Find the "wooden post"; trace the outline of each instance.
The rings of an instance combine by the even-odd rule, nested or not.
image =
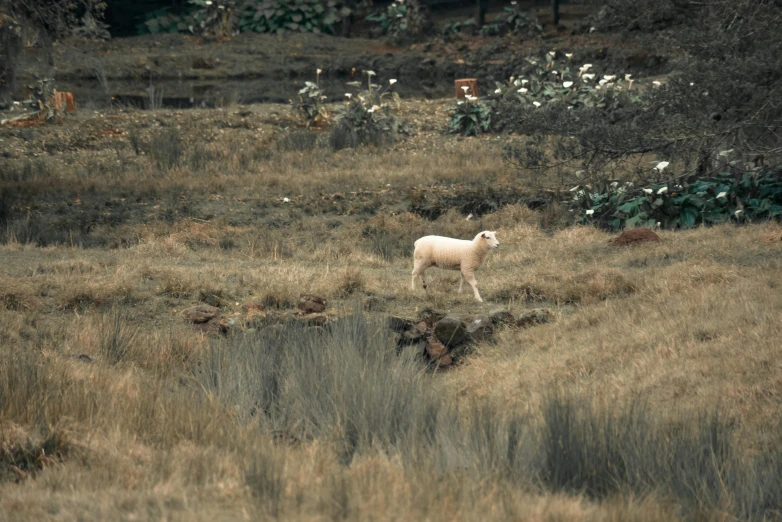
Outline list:
[[[559,9],[560,5],[560,0],[551,0],[552,9],[553,13],[553,23],[555,27],[555,28],[559,25],[560,19],[560,13]]]
[[[464,98],[468,94],[476,97],[478,96],[477,79],[473,78],[466,78],[462,79],[455,79],[455,92],[456,98]],[[462,87],[464,86],[469,87],[466,91]]]

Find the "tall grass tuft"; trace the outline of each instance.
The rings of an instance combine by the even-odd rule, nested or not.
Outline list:
[[[119,364],[129,359],[132,355],[135,348],[134,344],[138,335],[139,329],[131,324],[127,315],[120,308],[113,308],[107,313],[103,315],[99,329],[99,348],[101,356],[111,364]]]

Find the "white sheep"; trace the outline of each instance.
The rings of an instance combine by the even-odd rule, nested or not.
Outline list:
[[[473,290],[475,299],[482,303],[483,301],[477,289],[477,283],[473,272],[481,267],[491,250],[500,247],[493,231],[482,231],[471,241],[438,236],[426,236],[419,239],[415,242],[414,259],[414,268],[412,274],[412,287],[414,291],[416,278],[421,278],[424,290],[428,287],[423,273],[430,267],[435,267],[452,270],[460,270],[461,276],[458,292],[462,292],[463,284],[465,280],[469,283]]]

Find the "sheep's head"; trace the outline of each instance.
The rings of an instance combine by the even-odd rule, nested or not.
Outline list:
[[[479,234],[480,240],[483,241],[487,249],[494,249],[499,247],[499,243],[496,237],[496,232],[492,231],[485,231]]]

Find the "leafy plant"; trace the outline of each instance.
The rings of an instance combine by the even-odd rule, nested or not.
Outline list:
[[[509,32],[515,35],[526,35],[524,36],[539,35],[542,31],[542,26],[536,16],[525,10],[521,9],[517,1],[512,1],[510,7],[505,7],[503,12],[497,15],[495,20],[506,24]]]
[[[318,69],[316,75],[316,83],[306,81],[304,87],[298,91],[299,102],[293,104],[293,112],[306,123],[307,129],[316,123],[320,124],[328,121],[328,112],[322,103],[326,98],[322,90],[319,86],[319,77],[322,70]]]
[[[149,33],[153,34],[164,33],[181,33],[188,32],[191,23],[193,10],[192,8],[180,13],[172,11],[169,7],[154,10],[145,15],[146,20],[136,26],[137,33],[142,34]]]
[[[782,217],[782,171],[723,172],[710,177],[695,178],[677,183],[654,184],[648,187],[635,186],[631,183],[614,182],[596,187],[575,187],[571,210],[578,213],[578,221],[582,223],[591,222],[617,229],[659,225],[664,228],[687,228],[701,224],[715,224],[731,220],[737,222],[754,221]]]
[[[262,33],[282,33],[287,31],[310,32],[333,32],[333,25],[343,17],[347,17],[352,13],[351,9],[345,6],[338,8],[336,0],[330,0],[325,4],[320,0],[247,0],[238,8],[238,26],[240,31],[250,31]]]
[[[228,35],[234,32],[282,33],[290,31],[307,32],[333,32],[333,25],[342,18],[350,15],[353,11],[346,6],[338,7],[336,0],[328,0],[327,4],[321,0],[188,0],[189,7],[180,13],[166,8],[155,10],[147,15],[147,20],[137,26],[137,32],[142,33],[187,32],[205,34]]]
[[[475,136],[489,131],[491,123],[492,107],[481,102],[475,97],[467,95],[464,101],[459,101],[456,106],[450,107],[451,117],[448,128],[450,133],[459,133],[465,136]]]
[[[395,0],[383,11],[366,16],[366,20],[370,21],[379,22],[383,34],[396,34],[408,31],[408,7],[405,3],[405,0]]]
[[[347,101],[335,109],[336,117],[336,125],[332,131],[330,138],[331,145],[336,150],[363,145],[371,145],[380,146],[392,140],[399,134],[409,134],[410,130],[406,121],[400,119],[394,113],[400,109],[401,101],[397,93],[392,90],[396,80],[391,78],[386,86],[380,87],[372,83],[373,71],[366,71],[367,77],[367,90],[356,94],[346,93]],[[347,85],[359,86],[359,82],[351,82]]]

